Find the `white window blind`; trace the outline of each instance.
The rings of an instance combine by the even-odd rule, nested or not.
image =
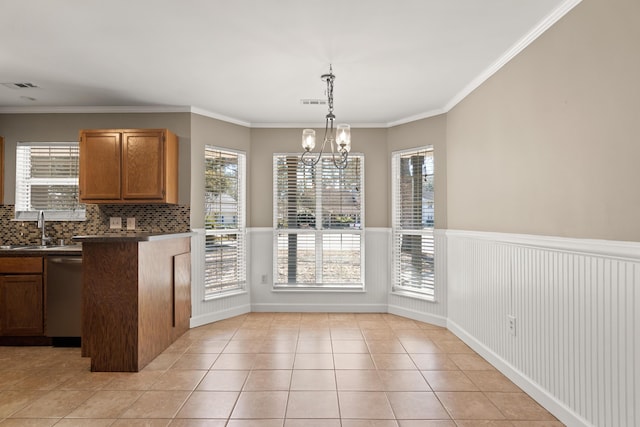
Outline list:
[[[16,150],[16,219],[28,220],[37,218],[38,211],[43,210],[47,219],[58,220],[85,220],[85,206],[79,203],[78,192],[78,177],[79,151],[77,142],[18,142]]]
[[[394,291],[414,293],[430,299],[435,298],[434,255],[434,165],[433,148],[430,146],[392,153],[392,231],[393,239],[392,282]]]
[[[320,287],[363,288],[363,265],[362,261],[364,208],[362,203],[364,176],[363,172],[364,160],[362,155],[350,154],[347,168],[340,170],[335,167],[329,155],[323,157],[315,167],[307,167],[301,164],[299,155],[274,154],[274,172],[274,287]]]
[[[245,192],[246,158],[244,153],[223,150],[207,145],[205,149],[205,230],[206,234],[205,245],[205,299],[209,299],[228,292],[242,290],[246,287],[246,249]]]

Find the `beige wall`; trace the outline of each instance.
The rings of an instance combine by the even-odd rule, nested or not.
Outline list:
[[[443,229],[447,228],[447,164],[446,131],[447,118],[445,114],[390,128],[388,132],[388,144],[387,163],[390,163],[391,153],[395,151],[430,145],[434,146],[435,175],[434,179],[435,199],[435,228]],[[391,207],[389,202],[388,213],[389,227],[391,219]]]
[[[189,168],[190,158],[190,113],[129,113],[125,114],[0,114],[0,135],[5,136],[5,149],[4,204],[15,204],[15,149],[17,141],[45,142],[50,141],[77,141],[80,129],[125,128],[167,128],[176,133],[179,139],[179,168],[180,172],[179,181],[179,204],[189,204],[190,182]]]
[[[221,148],[226,148],[245,152],[247,156],[247,212],[251,212],[251,190],[250,186],[251,166],[250,143],[250,132],[248,128],[196,114],[191,114],[191,148],[189,170],[191,181],[190,201],[191,205],[191,228],[204,228],[204,149],[205,145],[211,145]],[[247,226],[251,226],[251,218],[248,214]]]
[[[640,3],[636,0],[585,0],[451,111],[447,118],[448,227],[454,229],[477,230],[619,240],[640,240],[640,192],[637,187],[640,180],[640,106],[640,86],[638,82],[640,74]]]
[[[273,227],[273,194],[272,161],[274,153],[301,153],[301,135],[302,129],[257,129],[251,129],[251,146],[252,162],[250,172],[251,200],[252,206],[249,215],[253,227]],[[388,227],[388,200],[389,161],[387,154],[386,143],[387,133],[386,129],[364,129],[354,128],[352,132],[352,152],[363,153],[365,157],[365,227]],[[320,139],[324,135],[324,129],[315,129]]]

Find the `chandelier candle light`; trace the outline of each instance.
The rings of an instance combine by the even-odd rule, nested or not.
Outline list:
[[[337,169],[342,169],[346,168],[348,155],[351,148],[351,143],[350,126],[347,124],[341,124],[337,125],[334,136],[334,126],[335,116],[333,113],[333,90],[335,77],[330,64],[330,69],[329,73],[321,75],[321,79],[327,83],[328,112],[325,122],[325,136],[320,151],[316,156],[313,152],[316,140],[315,130],[311,129],[304,129],[302,133],[302,146],[305,151],[302,154],[300,160],[304,165],[310,167],[316,165],[319,161],[325,149],[327,143],[329,143],[331,150],[333,162]]]

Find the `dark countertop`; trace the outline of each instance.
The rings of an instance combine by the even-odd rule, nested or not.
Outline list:
[[[82,255],[82,244],[72,244],[70,245],[65,245],[61,246],[55,245],[50,246],[30,245],[0,245],[0,256],[32,256],[55,255]]]
[[[103,243],[108,242],[133,242],[154,241],[168,239],[188,237],[194,236],[195,232],[183,232],[181,233],[109,233],[97,235],[74,236],[72,240],[76,242],[84,242],[86,243],[99,242]]]
[[[0,256],[32,256],[55,255],[82,255],[82,243],[103,242],[139,242],[188,237],[197,234],[193,232],[184,232],[182,233],[109,233],[98,235],[74,236],[72,240],[76,243],[65,245],[59,245],[43,246],[34,244],[32,245],[0,245]]]

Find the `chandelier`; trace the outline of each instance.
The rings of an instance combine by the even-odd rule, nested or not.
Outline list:
[[[334,131],[335,116],[333,113],[333,91],[335,76],[330,65],[329,73],[321,75],[321,79],[327,84],[327,95],[328,113],[325,120],[325,131],[324,138],[319,153],[315,154],[313,151],[316,141],[316,132],[312,129],[304,129],[302,133],[302,146],[304,150],[301,156],[300,161],[306,166],[310,167],[316,165],[319,161],[328,142],[331,150],[333,162],[336,168],[341,169],[346,168],[348,155],[351,148],[350,126],[347,124],[339,124]]]

